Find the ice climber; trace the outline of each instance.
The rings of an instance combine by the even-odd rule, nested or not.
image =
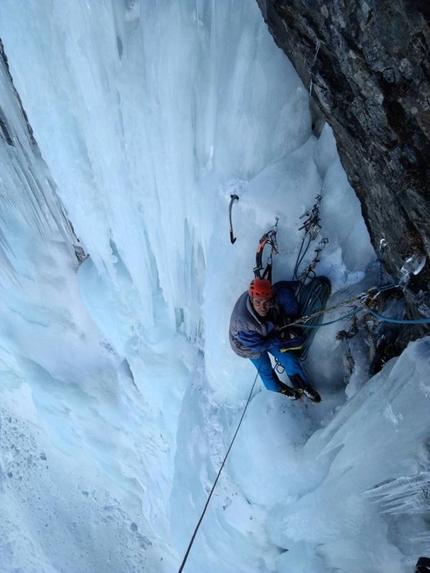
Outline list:
[[[299,305],[295,295],[295,290],[298,286],[298,282],[281,281],[271,285],[270,280],[257,278],[251,281],[249,289],[240,296],[235,305],[231,316],[230,327],[230,341],[232,348],[237,355],[245,358],[249,358],[257,369],[265,386],[269,390],[282,393],[287,397],[294,400],[300,399],[302,393],[315,402],[320,401],[320,395],[309,385],[308,380],[299,360],[299,353],[303,343],[298,327],[283,328],[298,318]],[[277,359],[284,368],[294,387],[294,389],[280,381],[272,366],[268,352]]]

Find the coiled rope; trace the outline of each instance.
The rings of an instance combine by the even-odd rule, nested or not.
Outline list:
[[[180,567],[177,573],[182,573],[197,534],[213,494],[215,490],[216,486],[231,450],[240,428],[249,404],[251,400],[254,388],[260,371],[258,370],[253,383],[246,403],[240,419],[236,430],[221,465],[201,515],[194,531],[187,549]]]

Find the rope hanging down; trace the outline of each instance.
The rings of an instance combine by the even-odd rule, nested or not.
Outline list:
[[[194,531],[187,549],[180,567],[177,573],[182,573],[198,531],[210,502],[220,476],[231,450],[243,421],[246,411],[251,400],[254,388],[260,371],[258,370],[253,383],[246,403],[240,419],[238,425],[222,463],[210,492],[202,513]]]

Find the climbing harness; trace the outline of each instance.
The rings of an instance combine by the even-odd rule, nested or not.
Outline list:
[[[259,245],[256,252],[256,267],[253,269],[255,278],[264,278],[272,282],[272,272],[273,256],[279,253],[277,241],[277,234],[279,217],[275,217],[275,225],[266,233],[262,237],[259,242]],[[263,266],[263,254],[265,246],[270,246],[271,248],[265,268]]]
[[[239,198],[238,195],[234,194],[230,195],[231,199],[229,207],[229,214],[230,234],[230,239],[232,244],[234,244],[236,240],[234,236],[232,218],[232,209],[234,201],[237,200],[238,202]]]
[[[202,522],[207,509],[221,474],[236,438],[244,418],[252,396],[259,373],[259,368],[254,380],[246,403],[237,427],[221,465],[208,497],[201,515],[194,531],[180,567],[177,573],[182,573],[198,531]]]

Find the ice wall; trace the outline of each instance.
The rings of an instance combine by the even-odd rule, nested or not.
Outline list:
[[[140,309],[147,337],[155,326],[151,293],[159,286],[172,320],[182,321],[187,335],[196,338],[201,333],[200,314],[208,242],[215,228],[212,214],[227,203],[217,188],[232,177],[249,179],[287,151],[300,146],[309,135],[309,120],[305,113],[288,129],[292,108],[306,108],[308,98],[280,52],[276,52],[253,4],[186,2],[178,4],[105,2],[93,4],[70,2],[55,4],[31,2],[15,6],[6,2],[1,9],[5,19],[15,14],[2,36],[14,53],[14,79],[25,105],[41,148],[75,228],[99,273],[106,272],[114,282],[116,259],[122,259],[141,298],[146,297],[146,306]],[[31,20],[34,33],[23,32],[21,22]],[[30,73],[33,79],[30,86],[27,79]],[[43,94],[43,102],[34,94]],[[58,148],[60,137],[64,146]]]
[[[299,498],[281,508],[274,509],[270,526],[273,537],[280,544],[290,543],[291,553],[285,555],[282,561],[286,572],[290,566],[306,566],[306,558],[298,557],[303,551],[306,556],[314,553],[313,561],[316,572],[339,568],[352,573],[386,571],[413,571],[418,556],[428,554],[430,538],[426,521],[428,510],[428,411],[430,392],[427,373],[430,355],[429,337],[410,345],[400,358],[392,361],[353,398],[348,402],[326,428],[312,435],[301,452],[308,464],[303,467],[312,477],[303,489],[303,484],[292,485],[288,494],[294,498],[294,489]]]

